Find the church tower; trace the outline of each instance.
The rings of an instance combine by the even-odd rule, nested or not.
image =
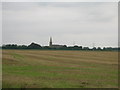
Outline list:
[[[50,46],[51,48],[52,44],[52,37],[50,37],[49,47]]]

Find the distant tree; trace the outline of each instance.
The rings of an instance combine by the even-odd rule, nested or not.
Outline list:
[[[76,46],[75,44],[74,48],[78,48],[77,44]]]
[[[89,50],[89,47],[83,47],[83,50]]]
[[[96,50],[96,47],[93,47],[92,50]]]
[[[45,49],[50,49],[50,47],[48,46],[45,46],[41,48]]]
[[[18,49],[17,44],[10,44],[6,45],[3,45],[2,48],[5,49]]]
[[[67,48],[67,45],[63,45],[64,48]]]
[[[101,47],[98,47],[97,50],[102,50]]]
[[[20,45],[19,44],[18,49],[27,49],[27,46],[25,45]]]
[[[66,51],[67,47],[68,46],[64,45],[62,46],[58,49],[63,50],[65,49]]]
[[[89,49],[89,47],[85,47],[74,45],[76,46],[69,46],[67,47],[66,45],[60,46],[62,47],[56,48],[52,47],[52,48],[48,46],[43,46],[43,47],[38,44],[34,43],[31,43],[31,44],[27,46],[25,45],[9,44],[5,45],[3,44],[1,48],[0,46],[0,48],[5,49],[46,49],[50,50],[48,49],[55,50],[100,50],[113,51],[118,51],[119,50],[120,52],[120,47],[112,48],[114,47],[103,47],[103,49],[101,49],[101,47],[96,48],[96,47],[91,48],[93,49]]]
[[[110,51],[114,49],[111,47],[104,47],[103,50]]]
[[[79,49],[82,49],[82,46],[79,46]]]
[[[77,45],[73,46],[73,49],[77,50],[81,50],[82,48],[82,46],[78,46]]]
[[[104,48],[103,46],[103,50],[106,50],[105,46]]]
[[[73,50],[75,48],[72,46],[68,46],[67,49],[69,50]]]
[[[118,51],[120,51],[120,47],[118,47]]]

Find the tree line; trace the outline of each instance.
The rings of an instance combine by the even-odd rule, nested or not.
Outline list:
[[[46,46],[42,46],[38,44],[34,43],[31,43],[31,44],[27,46],[28,45],[22,45],[12,44],[2,45],[2,47],[0,48],[5,49],[33,49],[46,50],[84,50],[97,51],[116,51],[120,50],[120,48],[106,47],[103,48],[99,47],[94,47],[92,48],[79,46],[75,45],[76,46],[68,46],[64,45],[59,48]]]

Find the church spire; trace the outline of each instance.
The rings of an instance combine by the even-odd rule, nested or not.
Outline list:
[[[50,37],[49,47],[50,46],[52,46],[52,37]]]

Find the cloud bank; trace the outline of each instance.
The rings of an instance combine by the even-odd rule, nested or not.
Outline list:
[[[38,2],[26,2],[28,3],[22,2],[15,2],[11,3],[5,2],[3,4],[2,11],[3,15],[2,26],[3,34],[2,32],[3,38],[3,44],[13,43],[20,44],[25,44],[27,45],[33,42],[39,43],[41,45],[48,45],[50,35],[51,36],[53,37],[53,43],[63,44],[70,45],[74,45],[72,44],[87,46],[91,47],[93,42],[94,44],[95,42],[95,46],[102,46],[100,47],[109,46],[113,46],[113,47],[117,46],[118,40],[118,16],[117,3],[99,3],[91,2],[87,3],[77,2],[79,3],[70,2],[64,3],[66,2],[55,2],[57,3],[49,2],[44,2],[46,3],[41,2],[37,3]]]

